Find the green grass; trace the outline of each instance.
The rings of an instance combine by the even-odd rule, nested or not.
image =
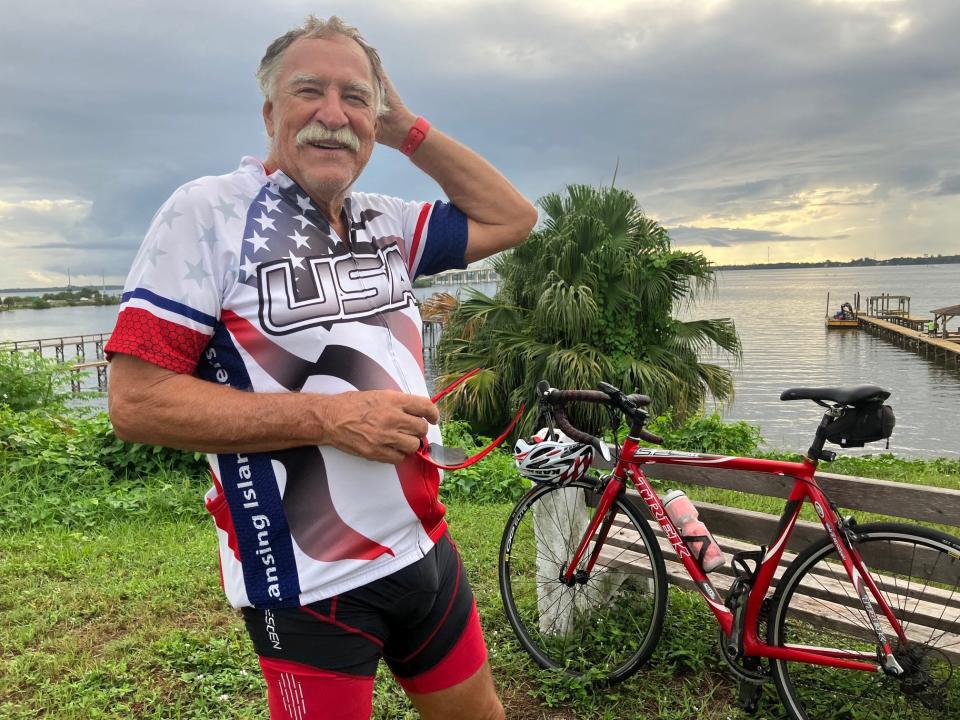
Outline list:
[[[265,689],[239,614],[226,605],[217,581],[215,537],[206,521],[159,520],[109,523],[81,534],[53,527],[6,535],[0,541],[0,712],[1,718],[266,718]],[[739,717],[732,707],[732,687],[715,652],[714,624],[698,598],[675,591],[664,639],[650,667],[623,685],[596,693],[562,676],[538,671],[516,644],[501,609],[496,579],[496,555],[508,505],[449,504],[449,518],[478,600],[496,679],[510,718],[716,718]],[[381,671],[375,702],[375,718],[392,719],[416,716],[389,675]]]
[[[200,500],[208,480],[190,456],[117,443],[103,419],[62,421],[40,413],[8,415],[0,425],[0,662],[0,718],[266,718],[265,688],[239,614],[228,607],[218,584],[215,535]],[[735,706],[735,687],[716,651],[717,625],[699,597],[672,589],[664,636],[652,660],[640,673],[617,687],[596,691],[563,675],[540,671],[518,646],[503,614],[497,584],[497,550],[510,503],[488,502],[513,494],[508,475],[509,458],[493,457],[496,473],[465,476],[444,490],[452,532],[462,552],[478,602],[498,688],[510,719],[599,720],[650,718],[719,720],[744,717]],[[845,459],[829,467],[830,471],[955,488],[960,487],[960,461],[919,462],[883,457]],[[389,720],[417,717],[387,671],[381,669],[375,697],[375,718]],[[778,513],[782,500],[695,486],[692,498]],[[770,687],[760,717],[783,716]]]

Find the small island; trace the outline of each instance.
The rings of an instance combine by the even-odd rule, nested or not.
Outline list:
[[[48,292],[41,295],[5,295],[0,303],[0,311],[22,309],[44,309],[57,307],[115,305],[121,300],[119,295],[110,294],[103,290],[91,287],[65,289],[57,292]]]

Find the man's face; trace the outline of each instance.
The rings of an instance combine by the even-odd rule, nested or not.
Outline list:
[[[342,197],[368,162],[375,144],[376,122],[372,66],[362,48],[350,38],[333,36],[321,39],[298,39],[286,49],[276,80],[273,100],[265,102],[263,110],[265,124],[272,141],[270,160],[321,203],[329,203]],[[313,124],[357,138],[356,150],[334,140],[316,141],[317,133],[302,133],[299,144],[296,135]],[[312,138],[314,142],[304,141],[304,134]]]

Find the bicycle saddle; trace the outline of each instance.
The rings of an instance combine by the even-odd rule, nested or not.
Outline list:
[[[829,387],[817,388],[793,388],[783,391],[780,397],[781,401],[800,400],[830,401],[846,405],[857,405],[863,403],[882,402],[890,396],[890,392],[874,385],[853,386],[833,388]]]

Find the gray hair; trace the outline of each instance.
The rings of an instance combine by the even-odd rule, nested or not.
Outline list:
[[[286,49],[295,41],[302,38],[327,38],[338,35],[351,39],[358,43],[369,59],[373,70],[374,88],[374,108],[376,116],[380,117],[389,110],[385,88],[383,68],[378,52],[364,40],[356,27],[347,24],[340,18],[333,15],[326,21],[311,14],[307,17],[302,25],[292,29],[272,42],[269,46],[259,65],[256,75],[262,93],[267,100],[273,100],[275,91],[275,83]]]

